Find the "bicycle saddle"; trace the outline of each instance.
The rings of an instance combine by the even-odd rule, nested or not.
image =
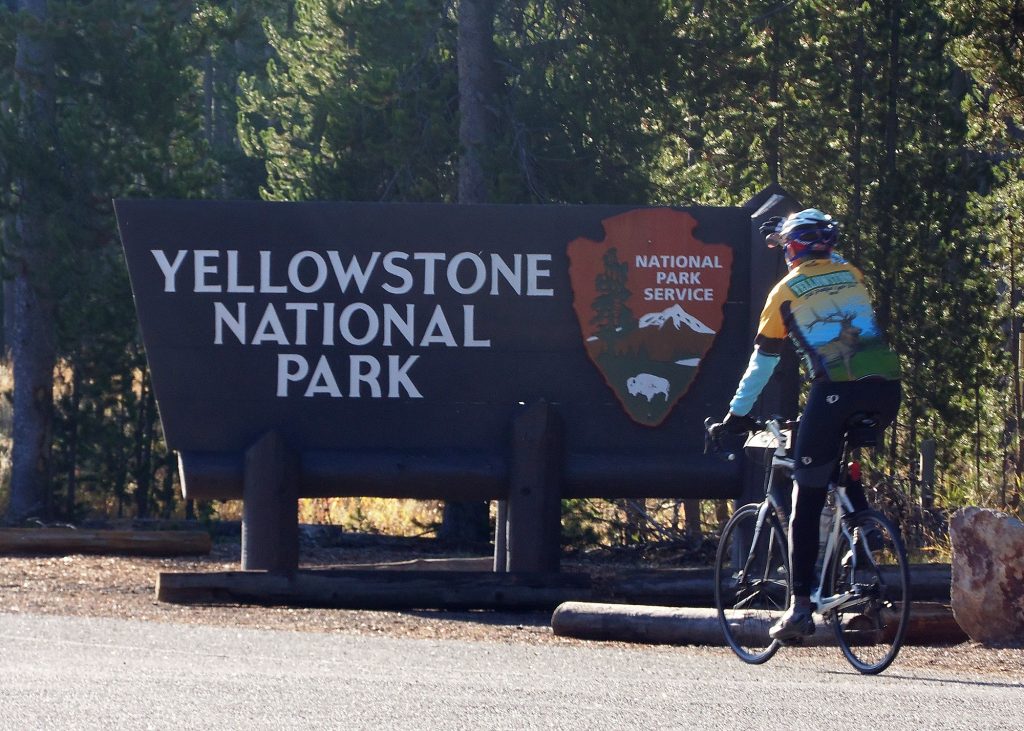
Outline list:
[[[879,427],[878,415],[873,413],[860,412],[851,416],[844,425],[849,446],[853,448],[860,447],[874,447],[879,445],[882,431]]]

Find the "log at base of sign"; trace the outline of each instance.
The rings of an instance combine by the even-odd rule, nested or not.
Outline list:
[[[686,608],[577,602],[567,602],[557,608],[552,617],[552,630],[556,635],[581,639],[659,644],[725,645],[725,641],[716,610],[709,608]],[[935,645],[959,643],[969,639],[956,622],[948,604],[913,603],[904,643],[910,645]],[[816,614],[816,632],[801,643],[804,647],[835,645],[835,637],[831,627]],[[746,642],[757,641],[747,638]]]
[[[569,599],[589,596],[590,576],[576,574],[498,573],[487,571],[452,571],[301,570],[292,572],[245,571],[209,573],[159,573],[155,594],[159,601],[188,604],[249,604],[269,606],[303,606],[327,608],[408,610],[421,609],[461,610],[478,609],[503,610],[550,610]]]
[[[612,633],[592,638],[641,642],[644,631],[665,633],[663,641],[671,643],[680,616],[695,618],[713,617],[713,580],[708,569],[632,570],[623,576],[576,573],[498,573],[479,569],[488,559],[458,559],[460,566],[451,562],[375,564],[328,569],[307,569],[291,572],[241,571],[199,573],[167,572],[158,575],[156,594],[159,601],[183,604],[239,604],[363,609],[516,610],[559,610],[556,632]],[[949,621],[949,566],[914,566],[914,597],[935,596],[934,610],[915,602],[914,624],[928,635],[921,642],[956,641],[960,629]],[[571,624],[567,609],[559,606],[570,602],[582,606],[576,613],[585,618],[595,606],[609,607],[603,619]],[[649,608],[640,604],[688,604],[688,609],[656,605],[654,622],[667,622],[670,626],[648,630],[638,629]],[[928,627],[920,622],[930,611],[936,622]]]
[[[211,552],[212,542],[209,533],[202,531],[158,531],[96,530],[52,527],[54,528],[14,528],[0,529],[0,554],[35,554],[58,555],[83,554],[108,554],[169,557],[207,555]]]

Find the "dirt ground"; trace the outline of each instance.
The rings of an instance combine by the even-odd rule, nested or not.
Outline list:
[[[154,587],[161,571],[236,571],[240,566],[240,549],[237,543],[216,544],[210,556],[198,558],[142,558],[119,556],[0,556],[0,612],[104,617],[152,621],[298,631],[436,639],[458,639],[500,643],[577,644],[584,641],[555,636],[551,630],[549,612],[509,613],[496,612],[378,611],[246,606],[188,606],[157,602]],[[957,672],[974,671],[1016,681],[1024,681],[1024,650],[990,649],[969,641],[958,645],[934,647],[904,647],[896,664],[904,669],[925,668]],[[302,567],[331,566],[404,560],[411,557],[400,552],[320,549],[302,556]],[[704,648],[707,653],[729,653],[726,648]],[[833,647],[804,652],[837,652]]]

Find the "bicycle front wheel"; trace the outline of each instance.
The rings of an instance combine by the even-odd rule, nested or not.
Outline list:
[[[849,592],[852,598],[829,615],[839,645],[848,661],[859,671],[866,674],[877,674],[889,666],[900,650],[908,624],[911,605],[909,567],[904,546],[898,531],[890,521],[872,509],[856,522],[852,534],[842,533],[831,567],[831,591],[833,595]]]
[[[750,664],[763,663],[772,657],[780,645],[769,637],[768,630],[788,608],[790,594],[787,545],[785,535],[773,510],[764,503],[745,505],[736,511],[723,530],[716,555],[715,574],[715,599],[719,620],[728,644],[741,659]]]

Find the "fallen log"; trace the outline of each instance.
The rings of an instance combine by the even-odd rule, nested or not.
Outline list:
[[[718,645],[725,643],[715,610],[706,608],[674,607],[576,602],[568,602],[557,607],[552,617],[551,624],[554,635],[591,640],[619,641],[656,644],[685,644]]]
[[[210,535],[204,531],[141,531],[119,530],[85,530],[70,528],[48,528],[12,528],[0,529],[0,555],[21,554],[67,555],[74,554],[111,554],[145,556],[177,556],[210,554],[212,544]]]
[[[160,572],[155,593],[159,601],[189,604],[238,604],[306,606],[333,608],[402,610],[425,609],[463,610],[478,609],[505,610],[523,610],[552,609],[565,601],[591,598],[590,577],[578,574],[502,573],[475,571],[443,571],[421,570],[391,571],[369,570],[300,570],[295,572],[240,571],[201,573],[179,572]]]
[[[568,602],[555,609],[551,623],[553,634],[580,639],[662,644],[725,645],[716,610],[709,608],[689,608],[578,602]],[[967,640],[966,636],[957,624],[948,606],[934,603],[914,603],[912,607],[904,644],[911,645],[955,644]],[[821,618],[817,617],[818,630],[804,641],[805,646],[835,645],[834,634]]]

